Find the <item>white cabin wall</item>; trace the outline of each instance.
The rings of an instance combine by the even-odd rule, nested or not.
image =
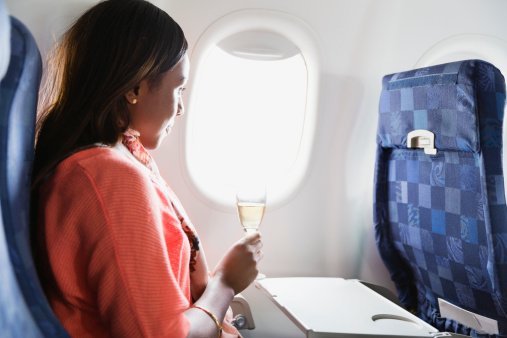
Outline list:
[[[308,175],[302,188],[290,201],[275,209],[269,209],[261,226],[265,243],[265,258],[261,265],[263,270],[270,276],[286,276],[303,275],[357,277],[359,273],[363,229],[350,223],[355,217],[346,217],[351,205],[344,194],[346,179],[343,160],[348,152],[346,145],[357,113],[364,98],[364,85],[360,79],[362,71],[353,72],[357,58],[366,59],[362,56],[363,36],[372,29],[364,22],[375,22],[379,8],[374,1],[358,1],[352,6],[346,1],[320,1],[310,8],[306,2],[282,1],[215,1],[210,8],[202,9],[203,1],[189,1],[171,1],[166,4],[159,1],[159,5],[166,9],[183,27],[192,48],[197,42],[200,34],[218,18],[235,11],[246,8],[261,8],[284,12],[302,19],[314,33],[320,50],[322,71],[320,84],[319,105],[316,139]],[[181,162],[177,172],[172,164],[175,158],[182,159],[182,122],[179,127],[157,153],[162,169],[182,199],[200,232],[207,249],[210,261],[217,262],[224,247],[215,243],[231,244],[241,233],[233,205],[228,212],[214,209],[192,194],[194,190],[185,177]],[[385,26],[395,29],[394,25],[386,21]],[[372,214],[369,208],[361,213]]]
[[[37,42],[39,48],[44,60],[54,43],[78,16],[94,4],[98,2],[97,0],[5,0],[6,5],[10,13],[22,21],[30,30]]]
[[[375,138],[376,110],[380,79],[370,74],[378,73],[382,56],[381,50],[391,42],[382,37],[394,35],[397,25],[391,16],[399,11],[398,1],[355,1],[353,7],[350,1],[318,1],[309,6],[307,2],[283,1],[216,1],[204,10],[202,0],[158,2],[182,25],[192,48],[198,42],[199,36],[217,19],[229,13],[246,8],[261,8],[284,12],[302,19],[314,33],[321,57],[319,107],[316,138],[309,171],[301,190],[285,204],[275,209],[269,209],[261,226],[265,243],[265,258],[261,264],[262,270],[271,276],[340,276],[348,278],[360,277],[364,247],[364,238],[372,238],[371,223],[371,208],[373,156],[363,156],[362,152],[373,154]],[[227,212],[214,209],[199,198],[183,172],[183,121],[157,153],[160,165],[187,208],[201,234],[211,262],[217,262],[224,248],[242,234],[233,207]],[[378,273],[367,277],[383,284],[389,284],[384,268],[374,259],[376,252],[374,248],[368,248]],[[367,123],[362,122],[356,126],[359,117],[365,108]],[[357,140],[352,132],[360,133],[367,126],[368,133]],[[180,160],[177,171],[173,164],[175,158]],[[365,91],[371,87],[370,77],[374,84],[371,93]],[[364,162],[363,166],[357,166],[358,161]],[[368,101],[367,93],[374,98]],[[367,245],[374,245],[371,239]],[[353,186],[350,182],[360,183]]]

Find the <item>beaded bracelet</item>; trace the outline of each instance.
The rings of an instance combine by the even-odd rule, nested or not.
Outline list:
[[[197,305],[192,305],[192,307],[200,310],[207,314],[214,322],[217,328],[218,332],[218,338],[220,338],[223,330],[223,328],[220,322],[214,314],[210,311],[204,308]]]

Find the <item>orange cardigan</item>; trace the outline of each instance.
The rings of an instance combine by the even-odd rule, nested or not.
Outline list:
[[[58,286],[71,306],[67,306],[55,297],[48,295],[52,308],[72,337],[187,337],[190,324],[183,313],[190,305],[190,283],[189,270],[190,246],[168,196],[173,196],[164,185],[154,182],[146,170],[117,150],[105,146],[81,151],[62,161],[40,191],[39,219],[44,225],[49,258]]]

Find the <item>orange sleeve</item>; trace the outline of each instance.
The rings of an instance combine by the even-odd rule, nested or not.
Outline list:
[[[55,174],[45,208],[46,230],[50,260],[55,271],[55,277],[66,298],[80,311],[97,311],[101,321],[112,337],[186,337],[189,330],[189,323],[183,312],[189,307],[189,301],[185,286],[189,281],[182,274],[189,274],[183,267],[186,248],[184,238],[177,219],[166,210],[149,178],[135,168],[108,162],[106,167],[99,168],[76,165],[69,169],[63,164],[59,169],[63,174]]]

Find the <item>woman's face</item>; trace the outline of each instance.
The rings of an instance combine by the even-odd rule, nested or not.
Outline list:
[[[168,135],[174,125],[175,117],[183,114],[184,110],[182,99],[182,93],[185,87],[189,72],[189,60],[186,54],[172,69],[163,74],[159,82],[155,84],[150,84],[148,80],[143,80],[139,85],[137,92],[131,91],[126,95],[129,102],[130,122],[130,127],[136,130],[140,133],[140,139],[144,147],[148,149],[154,149],[158,147],[166,135]],[[134,98],[138,101],[133,104]]]

